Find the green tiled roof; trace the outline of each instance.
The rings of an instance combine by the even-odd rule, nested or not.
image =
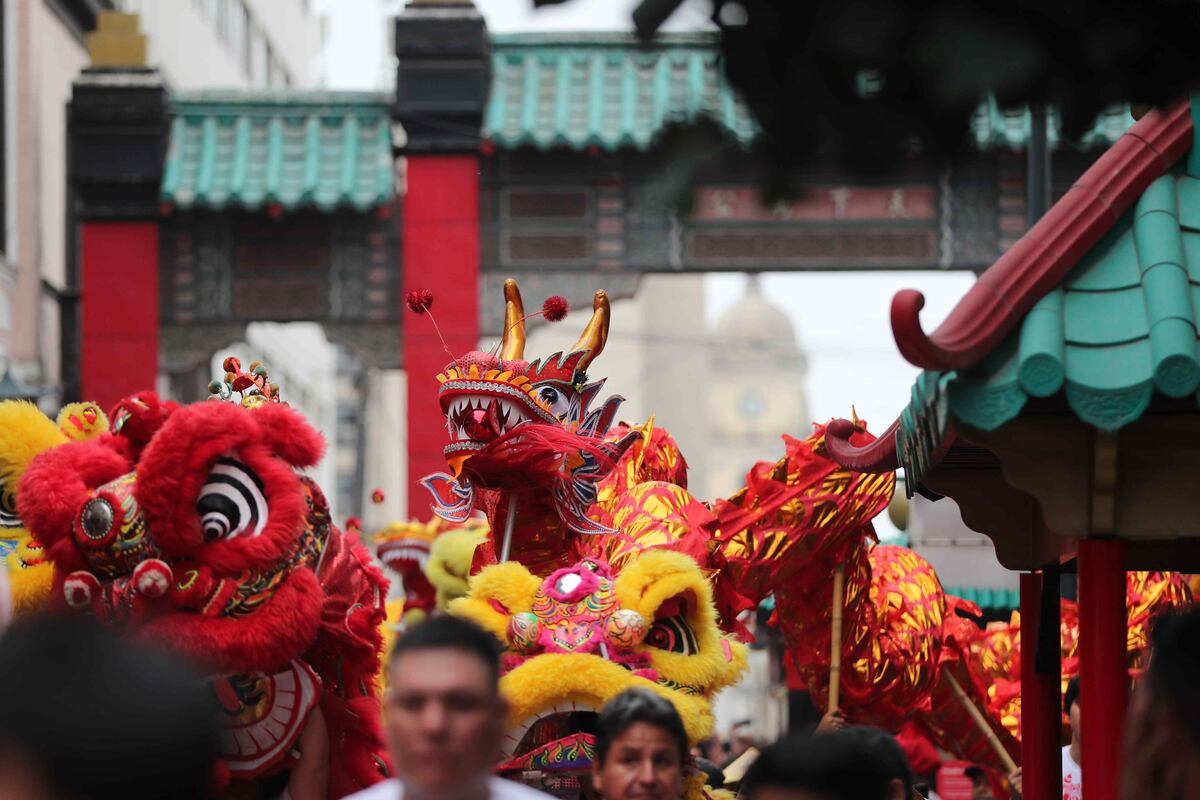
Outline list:
[[[1155,393],[1174,398],[1195,396],[1200,386],[1200,356],[1197,344],[1200,301],[1200,181],[1177,170],[1156,180],[1126,214],[1071,272],[1064,283],[1050,292],[1029,312],[1014,335],[978,367],[962,373],[948,373],[943,383],[952,415],[972,426],[990,431],[1017,415],[1029,397],[1047,397],[1062,392],[1079,419],[1103,430],[1115,430],[1139,418]]]
[[[543,150],[558,147],[579,150],[595,147],[608,151],[624,148],[647,149],[666,125],[672,122],[692,122],[704,116],[716,121],[737,143],[749,144],[758,132],[757,126],[720,69],[717,36],[709,33],[661,34],[649,48],[627,34],[529,33],[493,36],[493,78],[482,136],[504,149],[527,146]],[[1030,120],[1028,109],[1002,110],[993,99],[981,103],[971,120],[972,135],[979,149],[1023,149],[1029,137]],[[1107,110],[1075,146],[1086,148],[1112,144],[1133,122],[1126,105]],[[1051,111],[1049,131],[1050,146],[1057,146],[1061,137],[1058,116]]]
[[[1013,588],[958,587],[948,587],[943,590],[948,595],[952,595],[974,603],[985,611],[992,610],[1019,609],[1019,589]]]
[[[989,98],[978,106],[971,120],[971,131],[975,144],[980,150],[1005,149],[1019,150],[1025,147],[1030,136],[1031,116],[1027,106],[1003,110],[993,98]],[[1083,149],[1109,146],[1132,126],[1135,120],[1131,116],[1128,103],[1108,108],[1098,116],[1091,128],[1084,132],[1078,141],[1072,141],[1070,145]],[[1058,147],[1062,140],[1061,121],[1057,112],[1053,108],[1048,112],[1047,137],[1051,147]]]
[[[663,34],[649,47],[641,46],[632,35],[618,34],[553,34],[493,35],[493,79],[482,136],[502,148],[522,147],[614,150],[624,148],[647,150],[666,124],[712,118],[739,143],[748,144],[757,133],[755,123],[726,80],[719,64],[715,36],[708,34]]]
[[[162,200],[180,209],[237,207],[251,210],[274,204],[288,211],[308,207],[328,211],[341,207],[365,211],[392,200],[394,179],[391,131],[391,97],[378,92],[274,91],[270,92],[214,91],[176,93],[172,99],[173,124],[161,192]]]

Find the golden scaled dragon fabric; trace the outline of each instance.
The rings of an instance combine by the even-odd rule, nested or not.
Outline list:
[[[1015,737],[1020,737],[1021,705],[1021,614],[1014,611],[1009,622],[993,622],[977,633],[970,645],[969,667],[973,680],[987,688],[989,712]],[[1153,619],[1160,614],[1190,605],[1193,601],[1193,591],[1186,576],[1179,573],[1150,571],[1132,571],[1127,573],[1127,666],[1131,677],[1136,679],[1144,668],[1149,650],[1149,635]],[[1060,608],[1060,650],[1062,691],[1079,670],[1079,611],[1075,602],[1063,598]]]
[[[723,569],[735,577],[731,580],[749,599],[773,591],[776,598],[775,620],[789,645],[788,656],[819,708],[827,704],[831,658],[831,628],[834,570],[840,565],[845,573],[841,651],[840,706],[849,720],[896,730],[907,720],[915,720],[938,744],[958,757],[997,767],[999,760],[983,732],[974,725],[946,678],[952,673],[979,710],[986,710],[987,694],[968,677],[963,659],[975,625],[953,613],[959,602],[946,597],[934,570],[920,555],[906,548],[876,544],[870,520],[886,507],[894,489],[894,475],[861,474],[841,468],[825,455],[823,431],[819,426],[813,436],[803,441],[785,437],[788,455],[781,461],[752,468],[744,489],[713,507],[726,541]],[[996,725],[1004,746],[1015,756],[1018,744]],[[865,430],[855,435],[862,444],[871,439]]]

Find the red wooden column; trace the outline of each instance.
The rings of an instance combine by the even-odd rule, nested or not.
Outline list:
[[[1113,539],[1082,539],[1078,551],[1080,680],[1080,718],[1083,791],[1088,800],[1117,800],[1120,770],[1120,748],[1127,696],[1126,645],[1126,580],[1123,542]]]
[[[1059,637],[1056,623],[1053,636],[1055,644],[1052,661],[1053,669],[1038,670],[1038,648],[1043,623],[1052,624],[1060,618],[1055,612],[1043,621],[1043,590],[1050,594],[1056,613],[1058,593],[1044,584],[1046,577],[1043,572],[1028,572],[1020,575],[1022,713],[1021,718],[1021,759],[1024,800],[1060,800],[1062,789],[1061,756],[1061,718],[1060,655],[1057,645]]]
[[[79,295],[78,329],[65,323],[75,315],[64,314],[64,340],[69,351],[78,346],[79,364],[66,364],[68,395],[77,386],[80,399],[98,402],[106,411],[124,395],[155,388],[158,370],[159,320],[159,198],[168,139],[169,101],[164,80],[155,70],[132,64],[126,67],[88,68],[74,82],[67,114],[69,209],[78,234],[78,249],[67,265],[67,286]]]
[[[478,340],[478,279],[480,258],[477,155],[411,155],[407,162],[407,190],[403,206],[403,284],[405,292],[416,287],[431,290],[434,298],[432,312],[445,339],[445,347],[430,320],[406,312],[403,351],[406,381],[408,464],[408,515],[424,519],[429,516],[430,497],[417,483],[424,475],[447,470],[442,451],[448,442],[445,419],[438,404],[436,375],[452,360],[446,349],[457,355],[476,349]]]
[[[490,42],[484,20],[471,2],[408,4],[395,20],[396,90],[393,116],[403,129],[407,187],[401,211],[403,290],[428,289],[433,293],[433,315],[446,341],[444,346],[429,319],[404,312],[403,366],[406,372],[407,428],[407,509],[410,516],[426,519],[430,516],[430,497],[416,482],[428,474],[448,470],[441,452],[448,441],[445,419],[438,404],[436,375],[456,356],[476,349],[478,342],[478,284],[480,265],[479,207],[480,133],[490,86]]]
[[[159,231],[157,222],[96,220],[82,223],[80,240],[80,265],[82,294],[81,327],[81,396],[100,404],[106,411],[123,396],[154,387],[158,368],[159,301],[158,282],[159,254]]]

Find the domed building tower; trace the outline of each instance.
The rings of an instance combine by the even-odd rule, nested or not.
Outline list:
[[[806,365],[793,325],[787,314],[764,296],[759,276],[750,276],[743,296],[720,316],[713,335],[712,381],[708,399],[709,428],[712,438],[708,448],[708,487],[695,487],[703,497],[726,497],[743,483],[746,472],[756,461],[778,459],[782,454],[781,432],[800,437],[808,435],[810,422],[804,396]]]

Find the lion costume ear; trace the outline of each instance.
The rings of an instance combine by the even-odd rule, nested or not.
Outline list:
[[[531,611],[535,595],[543,581],[519,563],[511,561],[487,567],[470,579],[470,588],[466,597],[458,598],[450,603],[450,613],[471,620],[493,633],[502,643],[506,643],[509,623],[513,614]]]
[[[717,624],[711,586],[693,559],[685,554],[667,550],[650,550],[640,554],[628,563],[616,579],[614,589],[622,607],[635,610],[651,624],[642,648],[662,674],[689,685],[706,687],[709,694],[736,681],[746,667],[746,647],[722,634]]]

